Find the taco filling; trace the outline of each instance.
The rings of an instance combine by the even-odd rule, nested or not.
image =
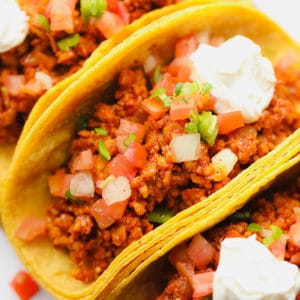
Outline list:
[[[178,246],[171,251],[168,256],[170,263],[175,268],[166,276],[169,280],[162,294],[156,300],[182,299],[298,299],[300,295],[300,273],[298,267],[300,263],[300,224],[299,220],[300,204],[300,175],[287,186],[282,186],[282,190],[269,193],[254,200],[241,210],[237,212],[227,220],[202,235],[197,234],[189,241]]]
[[[53,86],[79,69],[100,43],[119,31],[126,25],[139,18],[146,13],[152,10],[175,3],[175,0],[132,1],[102,0],[91,1],[87,0],[45,0],[41,1],[27,0],[20,0],[18,5],[16,1],[8,1],[2,3],[0,15],[0,30],[1,34],[0,49],[0,144],[15,142],[31,109],[40,96]]]
[[[274,67],[261,53],[260,47],[244,36],[235,36],[225,41],[221,37],[210,40],[206,34],[183,36],[176,44],[173,59],[167,63],[163,62],[163,54],[154,50],[145,63],[120,72],[114,94],[114,104],[99,103],[88,121],[83,114],[78,119],[79,131],[69,147],[70,159],[67,166],[56,170],[48,179],[50,194],[54,197],[47,208],[47,220],[35,226],[35,219],[26,219],[17,232],[18,237],[29,240],[45,230],[53,246],[68,251],[78,267],[72,274],[83,282],[94,280],[107,268],[112,260],[131,242],[140,238],[156,226],[166,221],[180,211],[200,201],[222,187],[249,165],[273,149],[299,126],[300,115],[299,108],[299,73],[289,58]]]

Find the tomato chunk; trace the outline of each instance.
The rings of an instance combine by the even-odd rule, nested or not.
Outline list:
[[[131,180],[134,178],[137,172],[137,168],[122,154],[117,154],[108,164],[108,170],[110,174],[115,176],[116,177],[120,176],[124,176]]]
[[[109,11],[105,11],[102,16],[97,19],[95,24],[98,29],[103,35],[106,38],[108,38],[120,31],[125,24],[121,18],[121,17],[116,14]]]
[[[94,165],[93,154],[91,149],[86,149],[88,150],[81,151],[73,160],[71,164],[71,170],[74,171],[90,170],[93,169]]]
[[[124,156],[131,162],[134,167],[142,169],[146,164],[147,154],[145,147],[138,143],[134,142],[132,144],[128,146],[124,153]]]
[[[48,183],[50,191],[50,194],[55,197],[58,197],[65,198],[65,193],[69,190],[70,186],[71,179],[72,175],[70,174],[65,174],[63,170],[61,169],[62,170],[58,170],[55,174],[48,177]]]
[[[116,131],[116,135],[119,136],[127,136],[132,133],[135,134],[135,141],[137,142],[141,142],[143,139],[145,133],[145,129],[144,125],[136,122],[132,122],[128,120],[124,119],[120,119],[120,124],[117,130]]]
[[[200,269],[206,266],[213,260],[216,253],[216,251],[212,245],[202,236],[203,235],[198,234],[193,237],[193,238],[191,242],[186,251],[188,256],[191,261],[193,265]]]
[[[192,35],[181,38],[176,44],[175,47],[175,57],[179,57],[186,56],[190,54],[196,50],[198,43],[196,36]]]
[[[97,200],[92,206],[91,209],[91,213],[95,219],[100,229],[104,229],[108,227],[113,224],[116,220],[121,218],[122,217],[127,206],[128,200],[123,201],[108,205],[106,203],[103,199],[99,199],[101,200]]]
[[[26,241],[30,241],[39,236],[41,236],[45,234],[46,228],[46,223],[44,219],[31,216],[26,218],[25,218],[16,231],[16,236],[21,239]]]
[[[129,24],[130,20],[130,15],[128,11],[126,6],[123,1],[112,0],[108,0],[107,2],[108,6],[108,10],[116,14],[121,18],[124,23],[125,24]]]
[[[193,110],[197,111],[197,107],[196,105],[195,98],[193,97],[188,97],[186,98],[182,97],[178,97],[174,99],[173,100],[170,109],[170,120],[183,120],[189,118]]]
[[[232,111],[234,112],[223,113],[225,114],[220,114],[216,117],[218,117],[218,130],[219,134],[228,134],[233,131],[239,128],[245,126],[244,121],[242,113],[239,111]]]
[[[154,119],[159,119],[163,116],[168,112],[169,108],[164,105],[163,102],[154,98],[150,98],[143,100],[141,106],[142,104],[143,109],[149,113]]]
[[[214,271],[210,271],[208,272],[195,274],[193,277],[193,285],[192,285],[194,290],[193,294],[193,298],[201,297],[206,296],[212,294],[213,288]]]
[[[19,296],[22,300],[28,300],[34,296],[39,290],[39,286],[38,285],[31,277],[28,273],[22,270],[17,273],[13,279],[10,284],[11,286]]]

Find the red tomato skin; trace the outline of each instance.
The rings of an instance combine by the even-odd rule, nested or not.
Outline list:
[[[95,23],[98,30],[102,33],[105,38],[109,38],[121,30],[124,25],[125,25],[122,19],[118,15],[114,13],[109,11],[105,11],[102,16],[97,19]]]
[[[71,174],[66,174],[59,171],[56,173],[48,177],[48,183],[50,191],[50,194],[55,197],[57,197],[66,198],[65,194],[69,189],[70,188]]]
[[[120,176],[124,176],[131,180],[135,177],[137,172],[137,168],[122,154],[117,154],[108,164],[108,172],[116,177]]]
[[[159,119],[161,118],[168,112],[169,108],[163,105],[162,101],[153,98],[149,98],[142,101],[141,105],[145,111],[146,111],[155,119]]]
[[[153,90],[157,89],[158,88],[162,88],[166,90],[166,94],[170,96],[172,96],[174,93],[174,91],[176,84],[178,81],[176,78],[169,73],[164,73],[161,78],[159,82],[154,86]]]
[[[147,160],[147,152],[145,148],[145,147],[138,143],[134,142],[130,145],[128,146],[124,153],[124,156],[131,162],[134,167],[142,169],[146,164]]]
[[[244,120],[241,112],[239,111],[232,111],[234,112],[223,113],[225,114],[220,114],[216,117],[218,117],[218,133],[221,134],[228,134],[233,131],[244,126]]]
[[[105,201],[103,199],[99,199],[92,205],[91,209],[91,213],[95,219],[100,229],[104,229],[108,227],[113,224],[116,220],[121,218],[123,215],[128,203],[128,200],[118,202],[111,205],[107,205]]]
[[[94,168],[94,163],[92,150],[91,149],[87,149],[87,150],[82,151],[72,160],[70,169],[71,169],[72,172],[77,171],[90,170]]]
[[[19,296],[21,300],[28,300],[32,298],[39,290],[39,286],[38,285],[31,277],[28,273],[22,270],[18,272],[10,283],[11,286]]]
[[[193,110],[197,111],[197,108],[195,100],[193,97],[190,97],[186,99],[186,102],[183,102],[183,99],[179,97],[180,98],[173,99],[170,109],[170,120],[184,120],[188,118],[191,114]]]
[[[145,126],[142,124],[130,121],[125,119],[121,119],[120,124],[117,130],[116,131],[116,135],[119,136],[127,136],[132,133],[133,133],[136,135],[135,140],[137,142],[141,142],[143,139],[145,132]]]
[[[206,266],[214,259],[216,252],[216,251],[212,245],[202,236],[202,235],[198,234],[193,237],[193,238],[186,251],[188,256],[191,261],[193,265],[200,269]]]
[[[182,38],[176,43],[175,48],[175,57],[179,57],[186,56],[190,54],[195,51],[198,45],[198,43],[197,39],[194,35],[190,35]]]
[[[108,10],[116,14],[123,20],[124,24],[129,24],[130,22],[130,15],[124,2],[115,0],[108,0],[107,2],[108,6]]]
[[[269,250],[272,252],[274,256],[281,260],[284,260],[286,249],[287,240],[285,238],[281,238],[276,240],[269,246]]]
[[[30,241],[39,236],[41,236],[45,234],[46,230],[46,223],[44,219],[30,216],[30,217],[25,218],[24,220],[17,229],[16,232],[16,236],[21,239],[25,241]]]
[[[206,296],[212,294],[213,288],[214,271],[210,271],[208,272],[195,274],[193,277],[193,285],[192,285],[194,290],[193,295],[193,299],[199,297],[201,297]]]

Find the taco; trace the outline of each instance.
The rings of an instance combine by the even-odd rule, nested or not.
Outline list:
[[[193,5],[215,2],[211,0],[183,1],[177,4],[173,1],[143,1],[135,3],[131,1],[95,1],[96,9],[95,13],[88,5],[89,1],[43,1],[21,0],[16,3],[12,1],[6,3],[1,11],[1,22],[6,28],[7,36],[0,45],[0,60],[1,64],[0,81],[0,189],[4,185],[4,181],[17,139],[22,138],[46,109],[70,84],[78,79],[84,71],[92,66],[115,46],[136,30],[162,16],[180,9]],[[56,10],[63,12],[66,18],[65,22],[61,22],[53,15]],[[14,17],[19,18],[19,25],[15,27]],[[107,20],[103,25],[103,19]],[[111,26],[106,26],[107,22]],[[14,26],[10,28],[10,23]],[[30,119],[28,116],[31,111]],[[18,38],[18,29],[20,33]]]
[[[235,198],[245,201],[274,175],[278,167],[299,152],[299,130],[293,133],[298,128],[299,118],[296,80],[298,75],[297,63],[299,48],[276,24],[254,9],[243,5],[225,3],[194,7],[171,14],[139,30],[118,45],[63,92],[39,119],[18,145],[4,194],[3,215],[4,229],[19,255],[37,280],[51,293],[57,297],[71,299],[106,298],[115,285],[130,278],[144,266],[143,261],[161,248],[164,240],[172,236],[195,218],[200,207],[218,219],[218,211],[214,213],[214,206],[228,199],[235,208]],[[214,93],[218,84],[212,81],[191,79],[192,54],[198,55],[202,48],[228,54],[224,68],[224,74],[233,74],[243,68],[244,78],[261,97],[270,101],[264,108],[258,103],[254,114],[242,114],[242,107],[228,112],[215,112],[220,97]],[[247,66],[253,70],[246,54],[245,61],[238,56],[245,53],[256,59],[259,67],[248,73]],[[234,85],[234,78],[225,76],[227,81]],[[240,81],[246,91],[253,91]],[[154,224],[166,222],[156,228]],[[263,49],[263,56],[258,45]]]
[[[299,223],[300,193],[300,182],[299,163],[300,159],[299,155],[287,163],[285,170],[268,189],[259,194],[246,205],[218,224],[208,217],[207,221],[212,228],[202,233],[198,233],[175,247],[166,255],[152,264],[117,295],[111,295],[110,299],[129,299],[133,296],[139,299],[155,299],[159,300],[178,299],[256,299],[298,299],[300,291],[300,277],[299,266],[300,262]]]

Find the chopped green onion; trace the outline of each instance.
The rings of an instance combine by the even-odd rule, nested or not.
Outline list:
[[[50,32],[50,25],[48,19],[43,15],[37,15],[36,20],[39,26],[44,29],[45,32],[48,33]]]
[[[282,229],[275,225],[270,225],[271,232],[270,236],[265,237],[263,240],[263,244],[268,247],[269,246],[276,240],[280,239],[283,233]]]
[[[75,202],[80,201],[80,200],[73,195],[70,190],[69,188],[65,193],[65,196],[67,199]]]
[[[162,76],[161,70],[161,66],[159,65],[158,64],[155,68],[154,73],[154,82],[157,83],[159,82]]]
[[[98,149],[99,153],[104,160],[109,161],[111,158],[110,154],[108,150],[105,145],[104,141],[100,140],[98,144]]]
[[[153,91],[150,96],[150,98],[155,98],[163,102],[164,106],[166,107],[170,107],[172,102],[170,96],[169,98],[166,94],[166,90],[163,88],[158,88],[154,90]]]
[[[181,82],[177,82],[179,83],[176,83],[174,91],[174,96],[176,96],[176,97],[180,95],[182,91],[182,89],[184,85],[185,84]]]
[[[89,117],[85,115],[79,115],[79,116],[76,123],[76,127],[77,131],[80,131],[87,128],[88,127]]]
[[[256,223],[250,223],[247,227],[247,231],[253,231],[258,232],[262,231],[262,226]]]
[[[101,16],[107,9],[107,1],[105,0],[80,0],[80,10],[85,22],[89,22],[88,21],[90,17],[95,17],[97,18]]]
[[[96,128],[94,129],[97,135],[106,136],[108,135],[108,131],[106,129],[102,128],[98,127],[100,128]]]
[[[194,82],[186,82],[183,86],[181,92],[183,95],[188,96],[193,95],[200,92],[201,90],[199,83],[196,81],[192,81]]]
[[[201,87],[201,90],[203,94],[207,94],[211,91],[212,87],[213,86],[209,83],[208,82],[204,83]]]
[[[151,222],[160,224],[164,223],[168,220],[173,216],[173,212],[168,210],[160,209],[154,209],[156,210],[152,211],[148,217],[148,220]]]
[[[125,147],[129,147],[131,143],[135,140],[136,136],[136,134],[132,133],[131,133],[124,139],[123,144]]]
[[[62,51],[67,51],[71,48],[76,46],[79,43],[80,39],[80,35],[77,33],[70,35],[65,38],[58,41],[57,44],[58,48]]]
[[[218,123],[217,116],[212,114],[212,112],[208,111],[203,111],[199,116],[199,131],[202,139],[209,145],[213,145],[217,136],[218,132]]]
[[[198,133],[198,124],[191,121],[191,122],[186,123],[184,128],[187,133]]]

